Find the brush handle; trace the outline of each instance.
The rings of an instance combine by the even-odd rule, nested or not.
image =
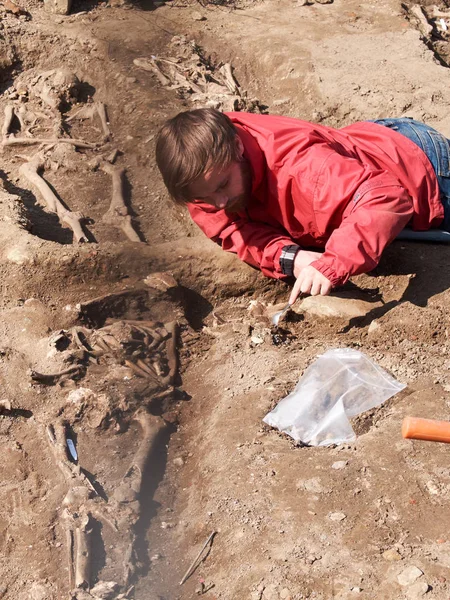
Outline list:
[[[402,434],[403,438],[450,443],[450,421],[441,421],[412,417],[407,417],[403,420],[402,429]]]

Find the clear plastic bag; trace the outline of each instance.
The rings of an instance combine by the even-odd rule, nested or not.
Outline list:
[[[348,419],[379,405],[406,387],[391,376],[362,353],[352,349],[345,348],[329,350],[309,366],[299,381],[293,392],[279,402],[275,409],[266,415],[262,421],[289,435],[297,441],[314,446],[323,446],[355,440],[356,436]]]

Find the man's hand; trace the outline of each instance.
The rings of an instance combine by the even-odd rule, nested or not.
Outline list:
[[[297,279],[301,271],[306,267],[316,260],[320,259],[322,255],[320,252],[309,251],[305,250],[299,250],[296,255],[294,260],[294,264],[293,273]]]
[[[300,272],[295,283],[288,302],[293,305],[300,293],[309,294],[313,296],[318,295],[328,295],[332,288],[331,282],[321,273],[311,266],[305,266]]]

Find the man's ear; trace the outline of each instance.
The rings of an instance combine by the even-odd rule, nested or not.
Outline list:
[[[236,143],[240,159],[241,157],[242,159],[244,152],[244,146],[242,141],[239,135],[236,135]]]

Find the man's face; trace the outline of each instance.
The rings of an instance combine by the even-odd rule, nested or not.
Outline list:
[[[251,168],[247,160],[242,155],[240,160],[233,162],[224,169],[212,169],[200,177],[191,184],[189,188],[190,195],[197,201],[209,204],[219,209],[223,209],[229,212],[238,212],[246,207],[250,198],[252,181]]]

